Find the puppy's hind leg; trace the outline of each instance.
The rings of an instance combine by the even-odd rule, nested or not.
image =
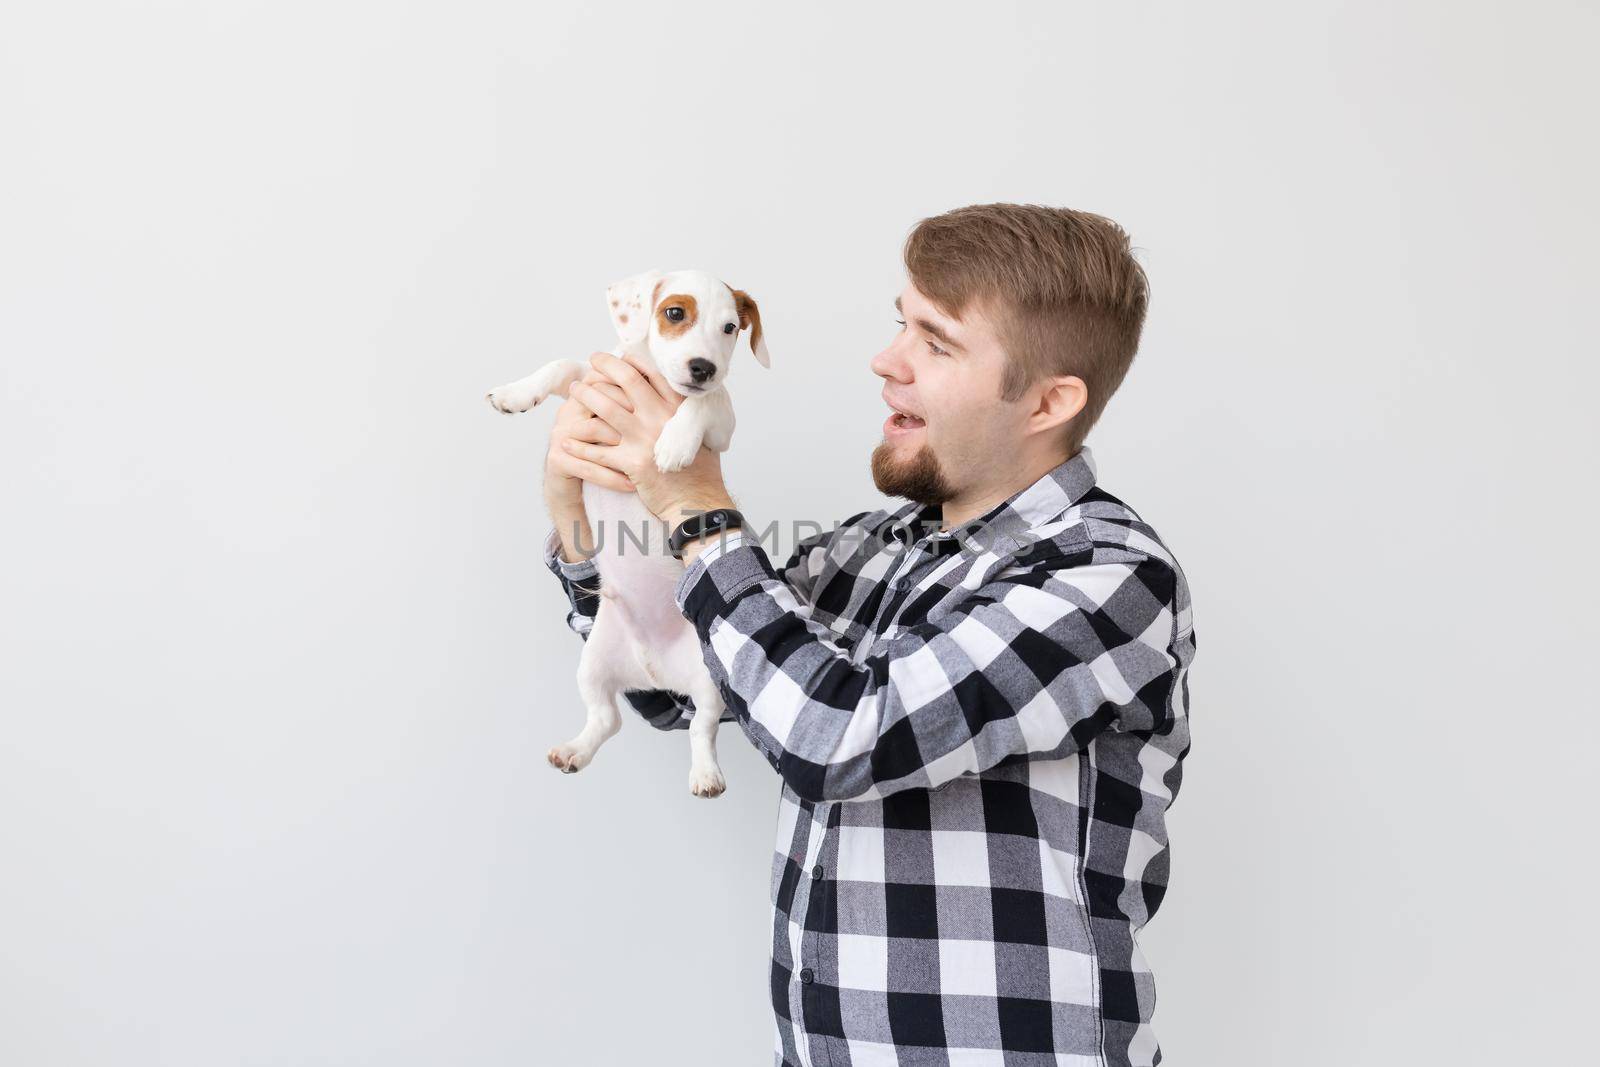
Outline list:
[[[690,724],[691,766],[689,779],[690,791],[697,796],[708,798],[720,796],[726,790],[726,783],[716,756],[716,735],[725,704],[716,685],[707,672],[691,686],[689,693],[695,705],[695,712]]]
[[[613,604],[608,600],[602,602],[584,646],[577,676],[578,688],[586,708],[586,721],[581,731],[569,741],[550,749],[547,758],[551,766],[566,773],[575,773],[591,762],[599,747],[620,729],[622,720],[616,700],[624,689],[623,666],[631,662],[631,655],[627,647],[625,629],[613,615]]]
[[[503,413],[516,413],[528,411],[552,394],[564,397],[572,382],[581,380],[588,370],[587,364],[574,359],[563,359],[549,363],[525,378],[493,388],[485,395],[489,404]]]
[[[721,795],[727,787],[716,756],[716,737],[725,702],[705,663],[704,652],[695,629],[685,623],[663,659],[663,681],[669,688],[689,696],[695,708],[689,727],[691,753],[690,790],[694,795],[709,798]]]

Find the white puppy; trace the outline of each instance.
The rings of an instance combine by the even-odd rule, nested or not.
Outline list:
[[[696,631],[677,608],[672,592],[685,567],[666,547],[666,531],[634,494],[585,483],[583,499],[596,541],[601,603],[581,655],[577,685],[588,712],[584,728],[571,740],[549,750],[549,763],[567,773],[579,771],[622,725],[616,699],[629,689],[669,689],[692,697],[696,710],[690,726],[691,758],[690,789],[696,796],[715,797],[726,789],[715,752],[715,738],[724,703],[706,667]],[[736,419],[725,386],[738,332],[748,327],[751,350],[762,366],[770,366],[755,300],[702,271],[648,271],[608,287],[609,309],[620,340],[613,355],[643,357],[685,398],[654,445],[656,463],[663,472],[681,469],[691,463],[702,443],[719,453],[729,446]],[[550,395],[565,397],[568,386],[588,373],[588,363],[570,359],[554,361],[526,378],[491,390],[489,404],[506,414],[529,410]]]

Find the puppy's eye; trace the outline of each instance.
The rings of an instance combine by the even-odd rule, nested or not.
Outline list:
[[[665,309],[666,318],[673,323],[680,322],[684,319],[685,313],[682,307],[673,306]]]
[[[737,330],[736,324],[730,322],[724,325],[723,332],[726,334],[732,334]]]

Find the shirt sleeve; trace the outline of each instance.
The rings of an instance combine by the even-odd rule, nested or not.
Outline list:
[[[809,605],[814,599],[816,582],[826,563],[828,551],[839,531],[857,528],[859,523],[872,513],[864,511],[851,516],[832,530],[820,529],[799,541],[783,565],[777,569],[777,575],[789,588],[798,602]],[[735,527],[719,534],[700,550],[695,563],[704,567],[723,553],[745,544],[761,544],[764,534]]]
[[[957,606],[882,640],[857,663],[773,568],[760,546],[747,541],[689,567],[675,589],[680,608],[700,633],[708,664],[748,736],[800,798],[817,801],[869,799],[912,788],[935,788],[965,774],[982,772],[1009,758],[1060,758],[1082,749],[1105,730],[1156,731],[1184,728],[1181,641],[1190,640],[1177,623],[1179,577],[1170,564],[1122,546],[1096,546],[1086,539],[978,587]]]
[[[543,551],[545,565],[558,580],[568,600],[567,625],[586,641],[599,607],[599,577],[596,562],[591,558],[569,563],[560,557],[559,532],[553,526],[547,534]],[[626,690],[623,697],[649,725],[662,730],[687,729],[696,710],[690,697],[668,690]],[[733,712],[725,710],[722,721],[733,721]]]

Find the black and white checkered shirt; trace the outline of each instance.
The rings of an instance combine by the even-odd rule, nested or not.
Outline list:
[[[1161,1057],[1151,1025],[1155,985],[1135,939],[1164,896],[1170,859],[1165,820],[1189,745],[1187,673],[1195,648],[1188,588],[1178,563],[1147,522],[1098,485],[1088,449],[958,531],[937,532],[938,506],[863,513],[802,542],[780,570],[772,566],[757,528],[710,545],[685,572],[675,592],[736,721],[784,779],[773,871],[772,1003],[777,1015],[776,1063],[795,1067],[892,1064],[1155,1065]],[[569,626],[586,636],[597,606],[593,562],[560,562],[552,529],[545,559],[570,596]],[[627,695],[646,721],[662,729],[686,727],[693,706],[685,696],[660,691]]]

